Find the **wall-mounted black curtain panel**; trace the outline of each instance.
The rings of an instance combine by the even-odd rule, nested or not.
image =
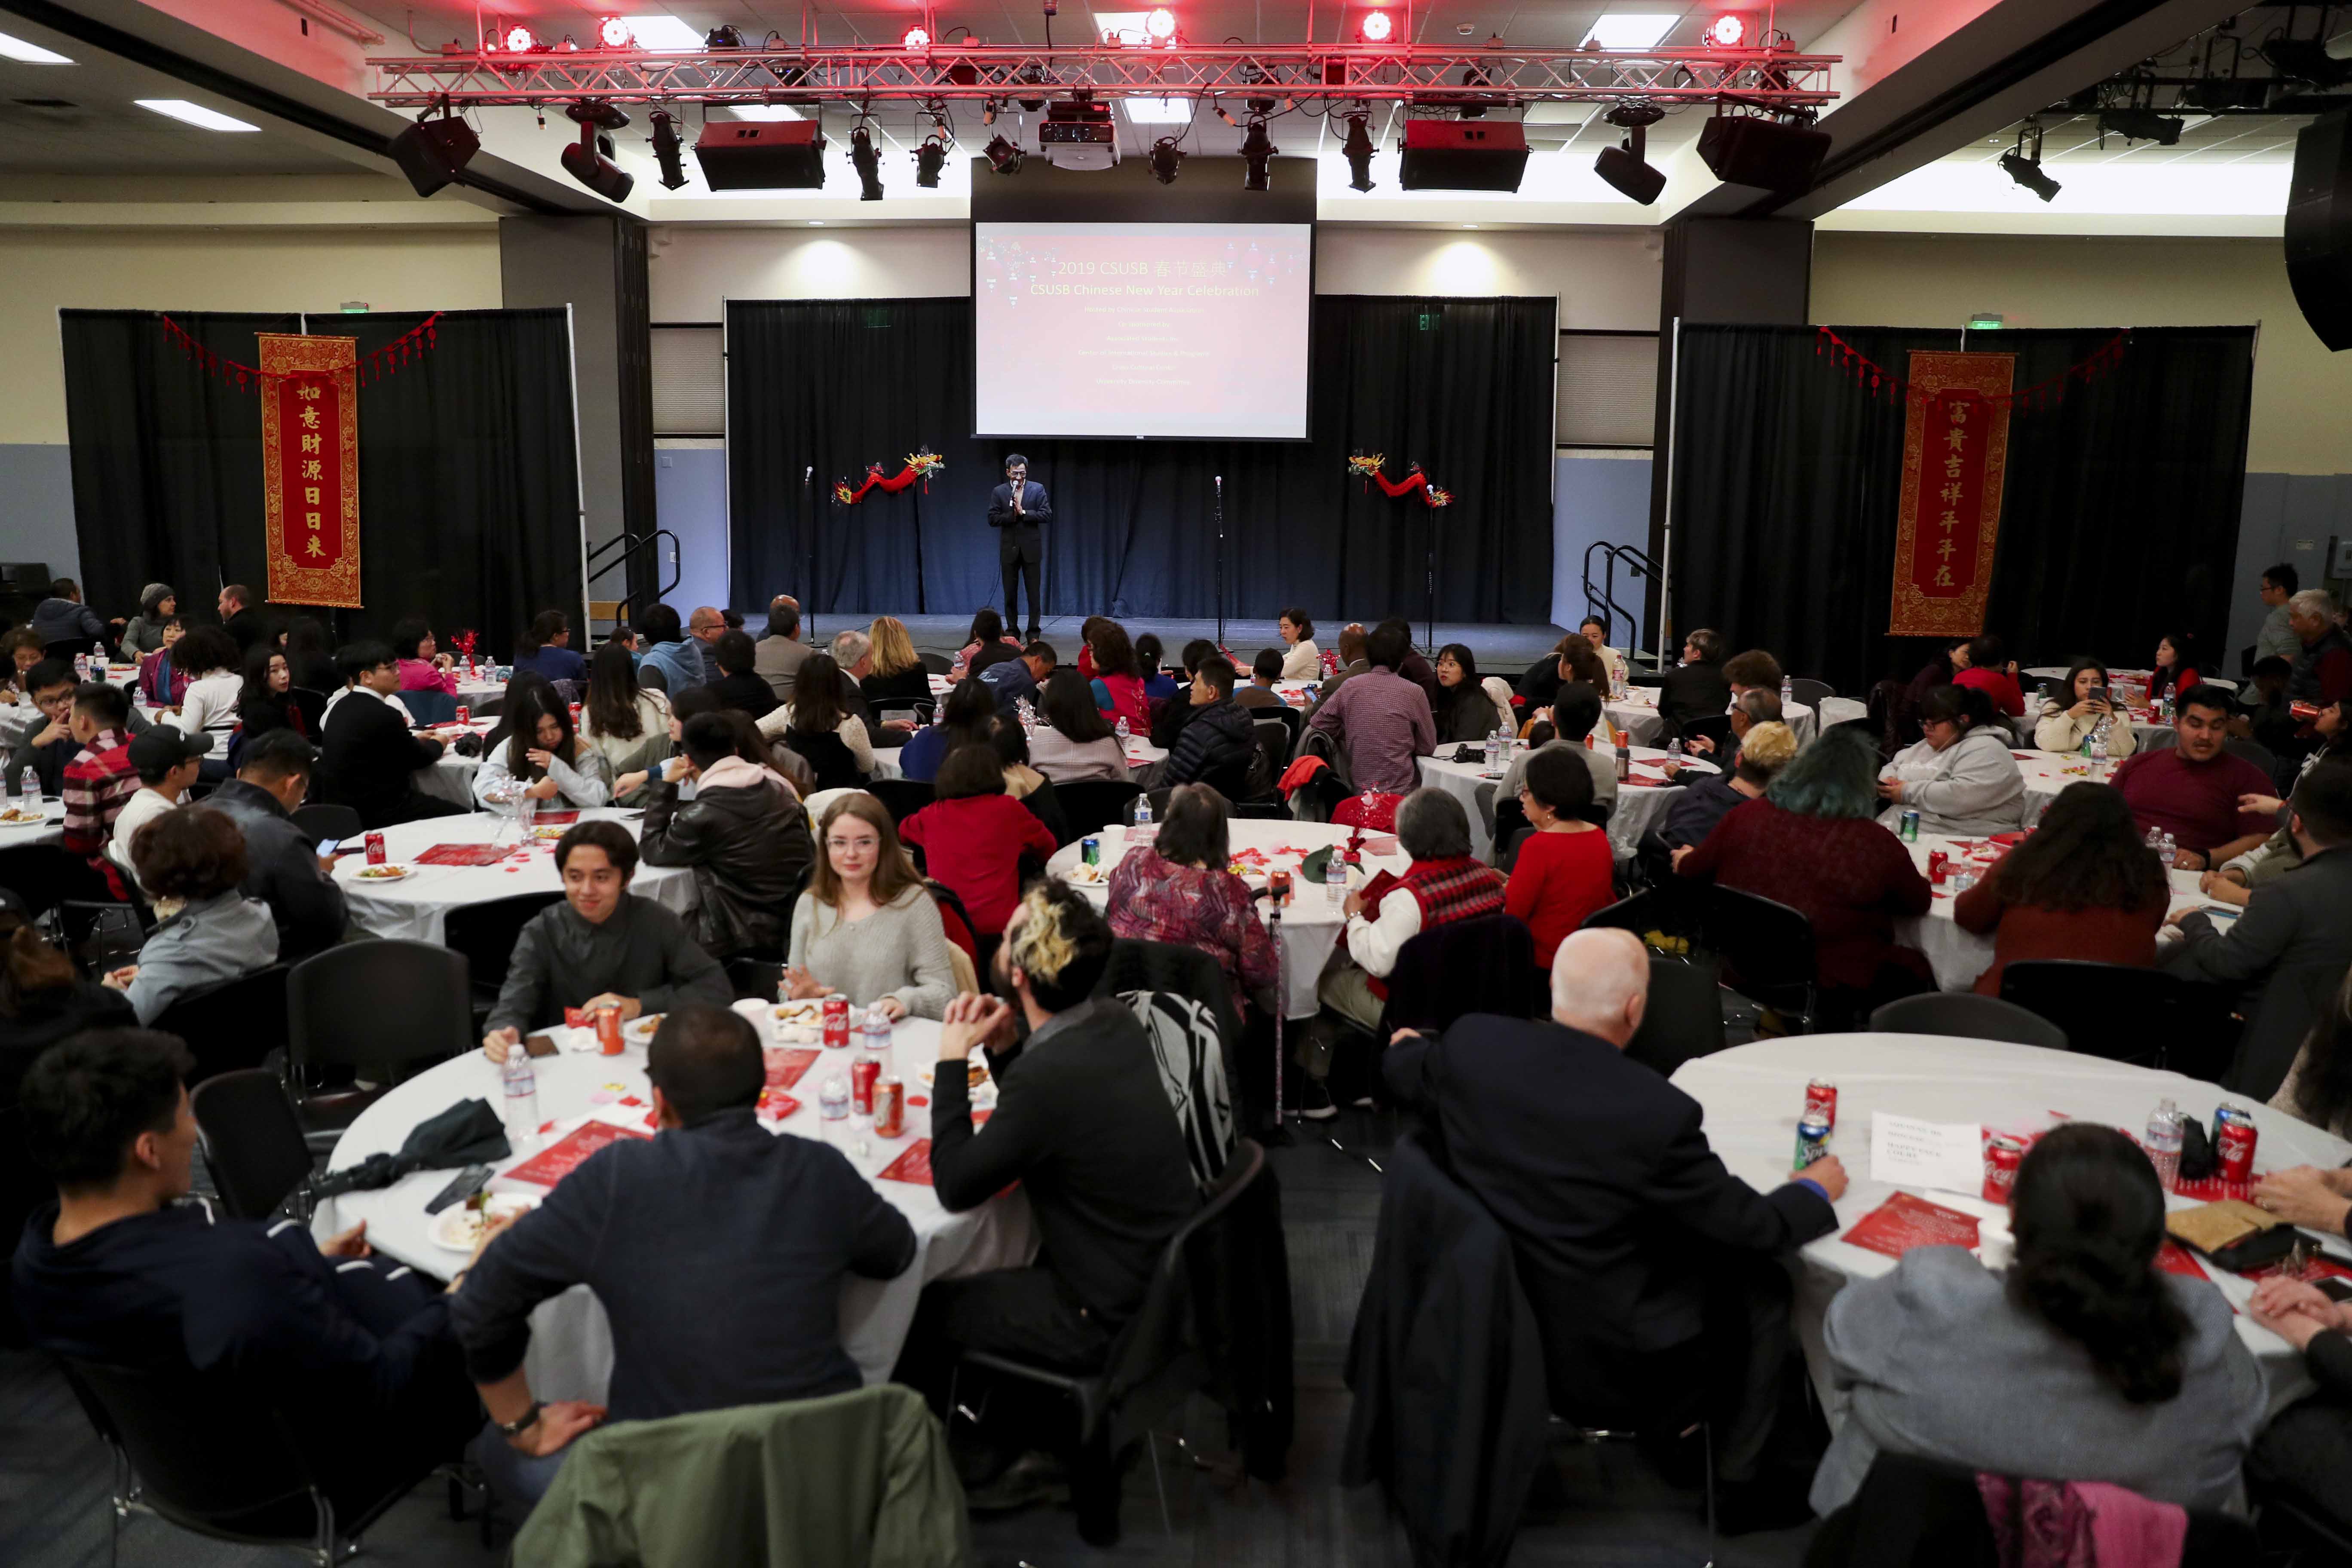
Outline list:
[[[1047,529],[1046,600],[1052,613],[1209,616],[1216,612],[1215,479],[1223,478],[1227,615],[1264,618],[1296,602],[1320,618],[1423,613],[1423,554],[1434,526],[1441,618],[1541,623],[1549,617],[1554,300],[1322,297],[1315,300],[1311,439],[1302,443],[1080,440],[978,441],[971,438],[972,309],[969,299],[730,302],[727,323],[731,597],[748,608],[783,590],[817,610],[916,609],[960,615],[999,598],[996,541],[984,514],[1005,453],[1019,448],[1053,495],[1056,521]],[[835,479],[858,483],[872,461],[892,473],[924,443],[949,459],[925,494],[872,492],[854,509],[830,502]],[[1386,453],[1392,479],[1415,460],[1458,499],[1433,513],[1414,496],[1392,500],[1348,476],[1346,459],[1355,450]],[[920,594],[915,567],[918,507],[921,531]]]
[[[541,607],[584,616],[570,335],[565,310],[448,311],[436,322],[434,347],[358,391],[362,609],[319,613],[340,638],[384,633],[401,616],[423,614],[442,634],[468,626],[483,633],[485,652],[509,653],[515,633]],[[207,375],[170,344],[154,311],[67,311],[62,323],[77,526],[91,603],[129,606],[148,580],[173,583],[184,609],[207,614],[219,584],[237,580],[266,593],[259,395]],[[256,333],[303,331],[304,317],[172,313],[205,346],[247,365],[259,361]],[[422,314],[310,317],[310,331],[357,337],[361,356],[417,325]]]
[[[1681,341],[1671,570],[1675,627],[1716,626],[1735,647],[1769,647],[1790,669],[1858,693],[1883,674],[1910,674],[1934,651],[1933,640],[1888,638],[1905,423],[1904,406],[1873,396],[1821,353],[1812,328],[1685,326]],[[1986,619],[2023,664],[2063,664],[2077,653],[2144,667],[2165,632],[2191,634],[2220,669],[2243,489],[2254,340],[2252,327],[2132,329],[2120,363],[2091,385],[2069,384],[2060,403],[2011,411],[2002,521]],[[1972,332],[1968,349],[2016,353],[2015,386],[2033,386],[2090,356],[2119,329]],[[1913,350],[1959,350],[1958,332],[1843,326],[1834,330],[1865,357],[1901,375]]]

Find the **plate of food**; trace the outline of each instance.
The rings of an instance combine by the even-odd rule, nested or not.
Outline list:
[[[1091,886],[1106,884],[1109,879],[1110,868],[1100,864],[1087,864],[1082,861],[1071,868],[1065,879],[1072,885]]]
[[[540,826],[533,828],[532,837],[537,840],[551,843],[561,839],[569,829],[564,826]]]
[[[658,1013],[642,1015],[638,1017],[625,1024],[623,1027],[624,1039],[630,1044],[648,1044],[666,1016]]]
[[[402,864],[387,863],[363,866],[355,875],[356,879],[362,879],[373,882],[388,882],[402,879],[411,875],[411,868]]]
[[[46,811],[11,805],[0,811],[0,826],[26,826],[41,825],[48,821]]]
[[[821,1027],[823,1021],[823,1000],[816,997],[779,1003],[774,1009],[774,1018],[779,1024]]]
[[[443,1212],[434,1218],[428,1233],[435,1245],[455,1252],[470,1253],[479,1241],[485,1224],[493,1216],[514,1217],[536,1206],[538,1199],[523,1194],[482,1193]]]
[[[992,1086],[987,1062],[981,1056],[975,1055],[966,1059],[968,1093],[976,1095]],[[935,1086],[935,1068],[928,1067],[920,1070],[919,1076],[924,1087],[930,1088]]]

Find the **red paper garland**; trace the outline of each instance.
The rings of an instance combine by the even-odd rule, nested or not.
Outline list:
[[[2113,371],[2121,361],[2128,334],[2120,331],[2085,359],[2042,383],[2004,395],[1983,396],[1984,403],[2012,408],[2042,409],[2063,401],[2067,382],[2078,381],[2086,385]],[[1852,376],[1857,386],[1866,386],[1874,399],[1883,396],[1889,402],[1927,401],[1930,395],[1867,358],[1827,327],[1817,327],[1816,357],[1826,353]]]
[[[166,313],[159,318],[167,336],[206,374],[226,384],[233,384],[257,392],[261,383],[319,379],[318,373],[269,372],[226,358],[199,342]],[[357,360],[356,383],[362,385],[387,377],[436,344],[436,324],[441,312],[436,311],[411,330]]]

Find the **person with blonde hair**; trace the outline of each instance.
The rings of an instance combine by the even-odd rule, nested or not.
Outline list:
[[[878,717],[886,710],[912,709],[932,700],[929,676],[902,620],[885,615],[873,620],[869,631],[869,670],[857,683],[869,712]]]
[[[1690,774],[1681,795],[1673,801],[1656,835],[1669,851],[1702,842],[1724,816],[1739,805],[1762,796],[1769,784],[1797,753],[1798,744],[1791,728],[1781,722],[1758,722],[1751,725],[1741,739],[1730,773]]]
[[[800,894],[793,912],[789,950],[794,961],[783,973],[794,999],[845,993],[856,1005],[877,1005],[892,1017],[940,1018],[957,987],[942,917],[904,848],[887,811],[875,796],[861,791],[843,795],[827,805],[819,826],[818,853],[807,889]]]

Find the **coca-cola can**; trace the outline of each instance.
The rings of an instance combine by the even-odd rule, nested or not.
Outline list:
[[[2258,1132],[2250,1111],[2242,1105],[2225,1102],[2216,1111],[2215,1142],[2219,1160],[2219,1173],[2225,1184],[2245,1184],[2251,1182]]]
[[[364,836],[365,863],[370,866],[379,866],[384,864],[387,858],[383,834],[379,831],[370,831]]]
[[[2011,1200],[2017,1174],[2025,1149],[2024,1142],[2012,1136],[1995,1133],[1986,1141],[1984,1157],[1984,1177],[1981,1196],[1984,1202],[2006,1205]]]
[[[887,1139],[899,1137],[905,1130],[906,1092],[903,1081],[896,1077],[878,1078],[872,1086],[873,1130],[877,1136]]]
[[[1834,1130],[1839,1092],[1833,1080],[1824,1077],[1816,1077],[1808,1083],[1805,1093],[1804,1116],[1808,1119],[1817,1118]]]
[[[823,1020],[822,1044],[824,1047],[845,1049],[848,1047],[850,1034],[849,1018],[850,1007],[846,995],[835,994],[824,999],[822,1011]]]
[[[470,722],[470,710],[468,706],[461,704],[456,707],[454,712],[454,721],[461,726]]]
[[[618,1009],[610,1005],[596,1009],[595,1024],[598,1041],[603,1055],[614,1056],[623,1054],[625,1047],[622,1022]]]
[[[573,728],[577,731],[583,705],[576,701],[569,704],[569,713]]]
[[[1932,884],[1941,885],[1946,881],[1949,864],[1949,855],[1942,850],[1930,850],[1927,858],[1927,876]]]
[[[852,1062],[850,1072],[851,1102],[853,1114],[872,1117],[875,1108],[875,1086],[880,1075],[881,1063],[871,1056]]]

